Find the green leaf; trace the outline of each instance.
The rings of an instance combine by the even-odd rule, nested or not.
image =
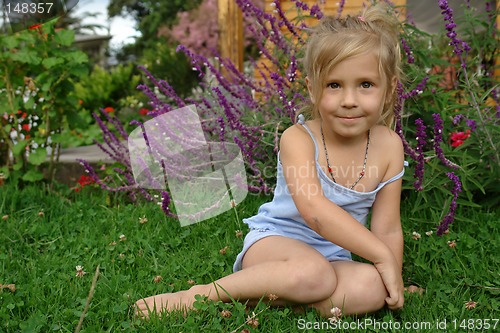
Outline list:
[[[78,113],[75,109],[71,109],[65,112],[65,113],[70,129],[81,128],[85,128],[87,124],[84,120]]]
[[[15,157],[19,155],[24,151],[28,143],[28,141],[24,140],[19,142],[13,147],[12,151]]]
[[[48,81],[42,84],[41,89],[43,92],[48,92],[52,86],[53,83],[55,79],[55,77],[51,77],[53,78],[48,78]],[[46,96],[45,100],[49,100],[48,96]]]
[[[83,65],[84,66],[80,65],[68,69],[70,74],[80,78],[88,74],[88,70],[87,66]]]
[[[36,51],[30,50],[26,48],[24,48],[15,53],[14,53],[10,56],[12,60],[21,62],[22,63],[37,65],[40,64],[41,60]]]
[[[48,58],[47,58],[42,61],[42,65],[46,68],[49,69],[59,64],[65,63],[64,62],[64,60],[60,58],[50,57]]]
[[[68,30],[60,30],[62,31],[58,31],[55,36],[55,41],[60,44],[64,46],[71,46],[74,40],[74,31]]]
[[[88,55],[81,51],[72,51],[74,52],[70,52],[67,56],[67,59],[70,59],[73,63],[80,64],[87,63],[88,61]]]
[[[32,169],[33,170],[29,170],[26,174],[24,174],[22,178],[24,181],[33,182],[39,181],[43,179],[44,178],[43,174],[39,171]]]
[[[35,103],[35,99],[32,97],[30,97],[26,102],[24,105],[24,107],[27,111],[28,110],[32,109]]]
[[[5,179],[9,179],[10,177],[9,178],[10,174],[10,171],[8,166],[4,166],[0,168],[0,173],[2,173],[4,175]]]
[[[51,136],[51,141],[54,143],[61,143],[63,141],[64,137],[63,135],[59,134],[54,134],[52,135]]]
[[[13,34],[12,36],[8,36],[4,38],[3,37],[2,43],[6,48],[11,49],[16,48],[19,44],[19,39],[17,39]]]
[[[13,165],[12,169],[15,171],[18,171],[22,169],[23,165],[23,163],[22,159],[20,159]]]
[[[29,162],[34,165],[39,165],[43,163],[46,159],[47,155],[47,153],[46,149],[41,149],[39,148],[29,154],[28,159]]]

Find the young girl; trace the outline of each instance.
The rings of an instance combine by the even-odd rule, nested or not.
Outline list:
[[[385,5],[375,5],[366,9],[361,16],[337,19],[325,17],[314,30],[307,47],[304,64],[311,104],[307,109],[309,121],[301,114],[298,123],[286,130],[281,136],[276,188],[273,201],[260,207],[257,215],[245,220],[250,229],[245,239],[243,250],[237,257],[233,273],[210,284],[193,286],[190,290],[153,296],[137,301],[137,314],[147,317],[152,312],[191,308],[197,294],[205,295],[212,300],[231,301],[231,298],[243,301],[254,301],[266,296],[276,300],[273,304],[301,304],[313,306],[324,316],[332,316],[332,308],[338,307],[345,314],[362,314],[379,310],[386,304],[393,310],[403,308],[402,258],[403,241],[399,210],[404,158],[403,148],[399,136],[390,129],[400,72],[400,54],[398,44],[398,22]],[[372,264],[351,261],[351,252],[367,260]],[[370,208],[372,212],[369,231],[365,226]]]

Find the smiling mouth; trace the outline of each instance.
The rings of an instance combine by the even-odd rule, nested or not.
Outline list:
[[[357,117],[338,117],[341,119],[352,120],[362,118],[361,116]]]

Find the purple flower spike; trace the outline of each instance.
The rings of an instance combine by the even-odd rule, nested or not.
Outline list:
[[[452,162],[445,157],[443,150],[440,144],[443,142],[443,121],[440,115],[436,113],[432,115],[434,122],[434,149],[438,157],[444,165],[448,167],[456,170],[459,166]]]
[[[402,37],[401,41],[403,48],[407,57],[407,62],[410,64],[414,63],[415,59],[413,55],[413,53],[411,49],[407,43],[404,37],[403,39]]]
[[[337,17],[339,17],[340,18],[342,14],[344,8],[345,2],[345,0],[341,0],[339,3],[339,6],[337,12]]]
[[[451,203],[447,214],[442,221],[438,227],[437,231],[437,235],[442,236],[448,229],[450,224],[453,223],[456,211],[457,205],[457,199],[459,194],[462,190],[462,185],[459,177],[452,172],[449,172],[445,175],[452,181],[454,185],[452,191],[453,198]]]
[[[447,0],[439,0],[438,4],[441,10],[441,14],[442,14],[446,23],[445,27],[447,31],[447,36],[450,40],[450,45],[454,47],[454,52],[456,55],[461,56],[463,52],[466,52],[470,50],[469,45],[465,42],[464,42],[457,38],[457,34],[455,30],[456,26],[453,17],[453,10],[449,5]],[[464,63],[464,61],[461,62]]]
[[[417,179],[414,183],[414,186],[417,191],[421,191],[423,190],[424,168],[425,168],[424,149],[423,149],[426,142],[426,127],[422,119],[418,118],[415,122],[416,126],[417,142],[416,152],[418,153],[417,158],[417,165],[415,169],[414,177]]]

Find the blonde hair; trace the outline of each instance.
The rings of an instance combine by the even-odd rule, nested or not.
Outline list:
[[[358,17],[347,16],[343,18],[337,18],[329,16],[324,17],[314,29],[308,43],[303,63],[305,72],[311,84],[311,93],[315,101],[319,101],[328,75],[335,66],[346,59],[372,51],[376,52],[379,64],[379,72],[387,87],[382,114],[379,123],[391,127],[394,117],[393,109],[397,99],[397,90],[393,82],[399,82],[401,75],[401,59],[398,36],[399,28],[399,22],[392,11],[391,7],[384,3],[379,3],[366,8]],[[320,118],[318,106],[311,103],[299,111],[312,118]]]

